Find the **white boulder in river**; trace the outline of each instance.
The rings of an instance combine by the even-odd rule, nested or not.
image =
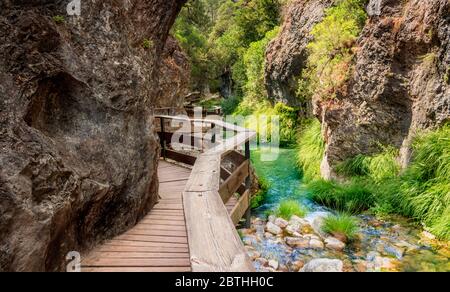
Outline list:
[[[335,259],[329,259],[323,258],[325,259],[316,259],[312,260],[305,265],[300,271],[301,272],[343,272],[343,262],[339,260]]]
[[[277,235],[281,234],[282,233],[282,229],[278,226],[271,222],[268,222],[265,229],[266,229],[266,231],[272,234]]]
[[[329,237],[325,239],[325,241],[326,247],[337,251],[340,251],[344,250],[345,246],[346,246],[345,243],[344,243],[337,239],[333,237]]]

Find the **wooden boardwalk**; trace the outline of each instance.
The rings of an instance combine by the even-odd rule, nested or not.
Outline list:
[[[158,134],[162,149],[161,156],[188,165],[192,165],[192,169],[187,168],[161,160],[158,169],[160,185],[159,190],[160,200],[144,219],[129,231],[101,245],[82,258],[82,271],[89,272],[250,272],[255,270],[235,227],[244,216],[250,223],[250,140],[256,137],[256,133],[241,127],[218,120],[192,119],[181,117],[157,115],[160,123]],[[172,129],[166,125],[170,120],[189,124],[193,130],[201,123],[200,134],[190,131],[183,133],[181,141],[177,129]],[[199,155],[195,157],[178,151],[172,145],[173,141],[191,146],[199,144]],[[231,131],[235,134],[226,139],[220,139],[224,133]],[[244,147],[244,154],[239,152],[239,147]]]
[[[159,202],[139,224],[130,230],[98,247],[87,255],[82,262],[82,272],[187,272],[191,271],[186,225],[183,208],[182,195],[190,174],[190,169],[160,160],[159,169],[159,177],[160,185],[159,194],[161,198]]]

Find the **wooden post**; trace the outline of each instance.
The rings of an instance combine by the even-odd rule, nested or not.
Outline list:
[[[247,141],[245,144],[245,156],[249,163],[248,164],[249,169],[248,171],[248,175],[245,181],[245,185],[247,190],[250,190],[251,186],[251,174],[250,151],[250,141]],[[246,228],[250,228],[251,226],[251,205],[249,201],[249,207],[245,214],[246,221],[245,226]],[[249,194],[249,200],[251,200],[251,196]]]
[[[216,126],[213,122],[211,125],[212,135],[211,142],[213,145],[212,147],[216,146],[214,145],[216,142],[216,134],[215,130]]]
[[[161,139],[162,155],[164,159],[165,161],[166,159],[166,146],[165,135],[165,131],[164,118],[161,117],[160,119],[161,133]]]

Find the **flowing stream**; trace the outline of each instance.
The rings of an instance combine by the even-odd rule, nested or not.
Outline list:
[[[252,161],[259,176],[264,176],[270,184],[265,200],[262,206],[254,211],[252,228],[241,230],[244,241],[258,271],[274,270],[287,271],[296,271],[311,260],[319,258],[338,259],[344,263],[344,271],[450,271],[449,252],[448,243],[440,243],[432,239],[430,234],[424,233],[419,226],[403,218],[378,219],[369,214],[359,215],[359,239],[347,245],[343,251],[332,250],[326,247],[320,248],[292,248],[285,243],[284,235],[274,236],[265,232],[264,227],[267,222],[267,213],[276,209],[281,200],[297,200],[309,209],[306,219],[313,224],[316,218],[329,215],[331,211],[308,200],[305,191],[302,187],[302,180],[295,164],[295,149],[281,149],[277,161],[261,161],[261,150],[252,151]],[[268,260],[276,263],[274,268],[267,268]],[[320,233],[316,231],[316,236]]]

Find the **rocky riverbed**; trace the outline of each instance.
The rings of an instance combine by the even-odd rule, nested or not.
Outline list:
[[[450,271],[450,251],[447,244],[436,241],[433,235],[425,231],[421,232],[411,227],[380,220],[370,216],[360,216],[360,232],[357,239],[347,244],[321,231],[321,223],[327,213],[319,212],[311,216],[304,218],[293,216],[289,221],[271,216],[266,220],[257,217],[253,218],[251,228],[240,230],[244,244],[258,271],[263,272],[283,271],[288,272],[316,272],[320,271],[337,272],[370,272],[393,271]]]
[[[368,214],[356,216],[359,222],[359,230],[357,238],[351,242],[345,243],[322,232],[322,226],[323,218],[332,214],[332,211],[309,201],[298,191],[301,187],[301,178],[295,174],[295,166],[292,161],[293,150],[282,149],[277,161],[267,162],[262,162],[258,151],[253,152],[253,162],[259,175],[263,174],[270,184],[264,204],[255,212],[250,229],[239,229],[241,236],[249,255],[253,261],[256,269],[261,272],[314,272],[318,271],[341,272],[421,271],[450,271],[450,246],[448,242],[439,242],[433,236],[405,218],[395,217],[380,219]],[[309,208],[309,213],[303,218],[292,216],[289,220],[264,215],[277,208],[280,201],[286,199],[295,199]]]

